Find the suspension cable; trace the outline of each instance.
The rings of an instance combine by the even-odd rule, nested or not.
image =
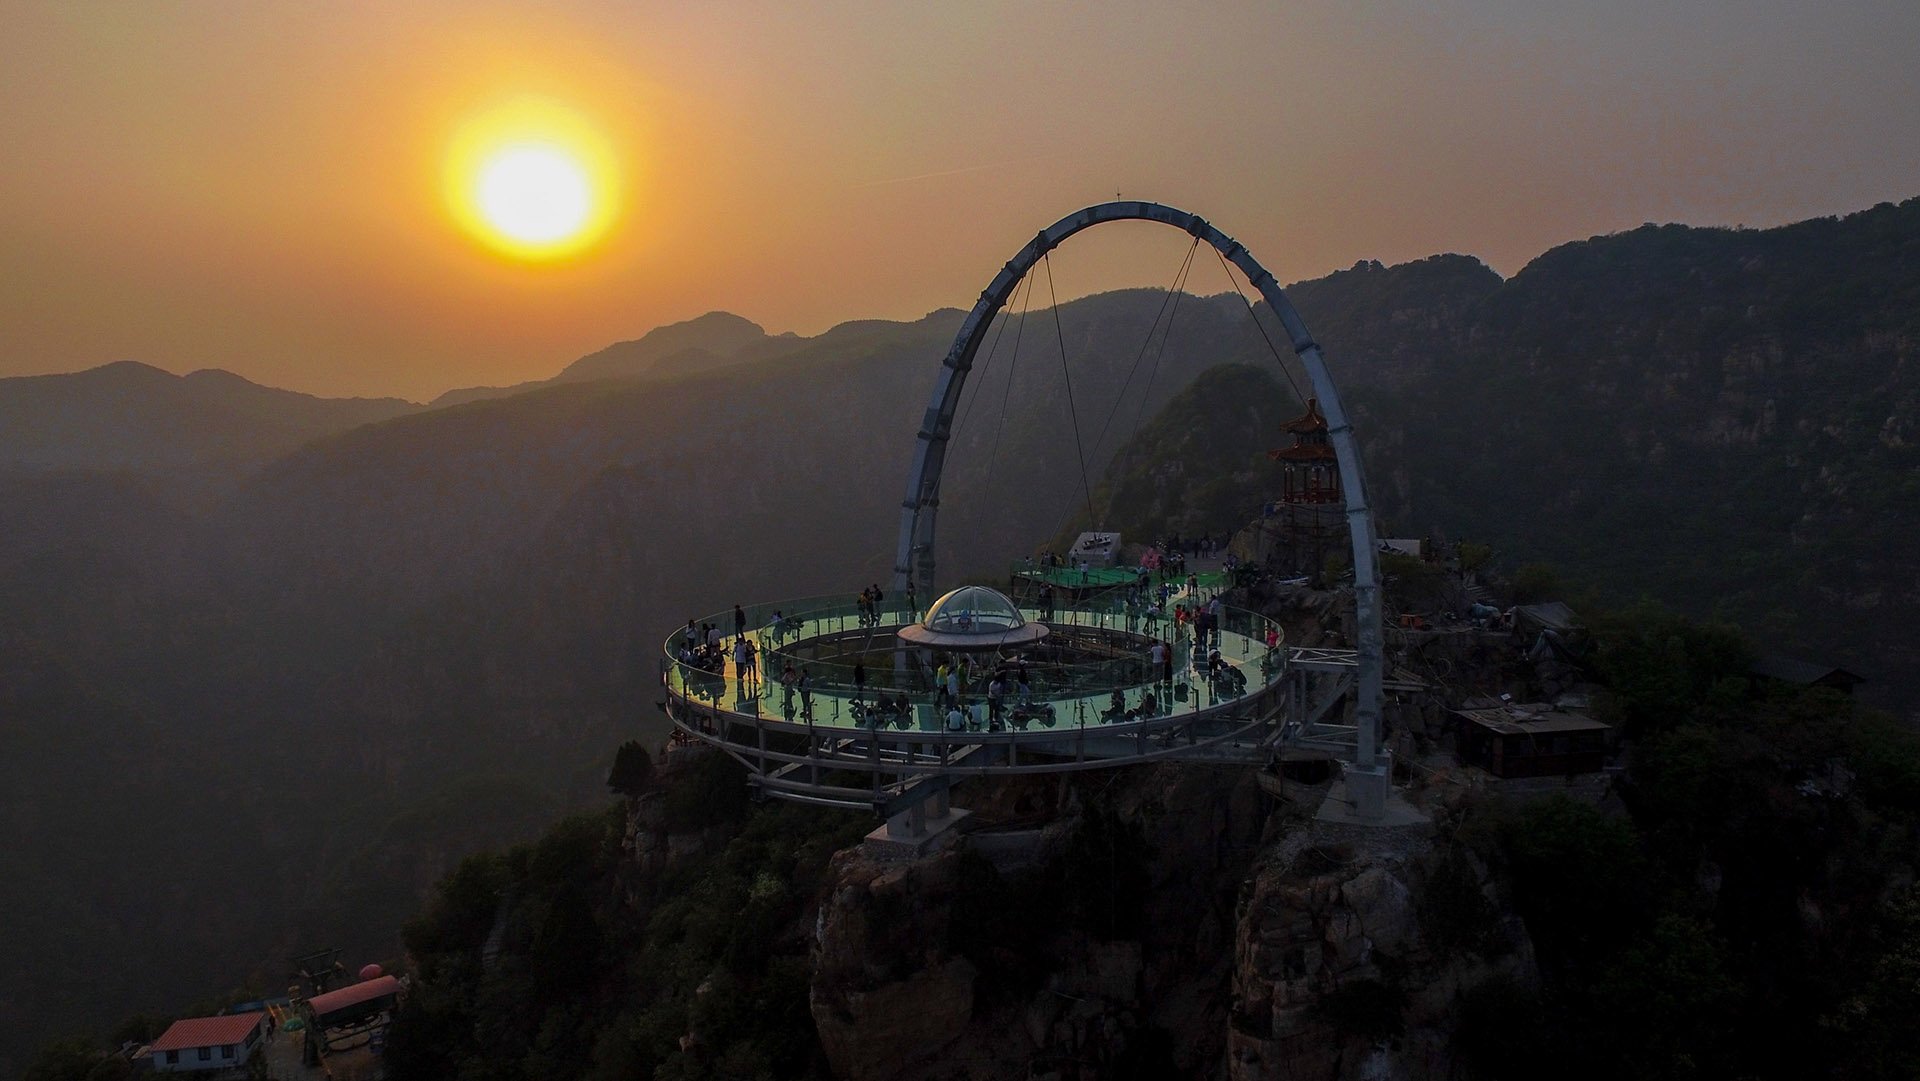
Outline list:
[[[997,462],[997,454],[1004,428],[1012,384],[1016,375],[1020,344],[1023,334],[1025,320],[1031,298],[1031,279],[1028,277],[1026,295],[1016,333],[1014,346],[1003,391],[1003,402],[996,425],[995,435],[990,454],[986,480],[987,491],[991,493]]]
[[[1119,409],[1141,361],[1152,343],[1154,331],[1160,328],[1160,317],[1167,314],[1167,322],[1143,396],[1140,414],[1144,415],[1152,381],[1164,352],[1199,241],[1197,236],[1190,246],[1166,293],[1123,384],[1116,396],[1095,446],[1096,455],[1103,444],[1106,433]],[[1068,509],[1063,512],[1050,535],[1057,535],[1073,513]],[[1088,526],[1097,528],[1101,523],[1093,520],[1090,513]],[[1106,510],[1111,513],[1111,493]]]
[[[1196,237],[1173,287],[1172,304],[1164,331],[1146,382],[1143,386],[1142,397],[1133,432],[1138,434],[1144,422],[1144,415],[1151,399],[1151,388],[1170,338],[1173,325],[1181,302],[1184,298],[1191,266],[1199,241]]]
[[[980,395],[985,389],[985,376],[1005,328],[1006,323],[1012,320],[1013,299],[1022,296],[1017,285],[1014,294],[1002,310],[1003,316],[989,351],[988,361],[982,365],[981,378],[973,383],[974,390],[967,396],[959,418],[949,433],[949,443],[956,440]],[[1023,280],[1022,284],[1028,287],[1025,294],[1016,333],[1009,373],[1010,381],[1017,362],[1027,309],[1026,304],[1031,300],[1031,280]],[[943,487],[945,471],[935,480],[930,497],[937,499]],[[999,438],[997,429],[995,442],[996,448]]]
[[[1229,268],[1223,255],[1215,248],[1215,253],[1228,279],[1241,299],[1255,327],[1278,363],[1284,378],[1294,393],[1297,400],[1304,404],[1309,400],[1301,391],[1291,374],[1283,357],[1258,319],[1257,313],[1241,288],[1238,280]]]
[[[958,420],[949,433],[950,440],[957,439],[985,387],[985,377],[989,372],[1007,323],[1012,320],[1012,300],[1020,295],[1016,286],[1015,295],[1001,311],[1001,317],[985,360],[976,379],[970,380],[973,384],[973,392],[969,395]],[[1014,345],[1013,361],[1017,363],[1020,336],[1019,329],[1023,329],[1026,311],[1023,307]],[[1022,281],[1022,285],[1028,286],[1028,296],[1030,300],[1030,282]]]
[[[1042,258],[1046,266],[1050,295],[1050,300],[1060,354],[1064,382],[1072,424],[1078,462],[1089,523],[1095,523],[1093,511],[1084,450],[1082,444],[1064,342],[1064,336],[1051,269],[1049,252]]]
[[[1150,327],[1104,422],[1100,434],[1093,443],[1096,458],[1104,440],[1146,353],[1151,348],[1155,331],[1159,329],[1161,317],[1167,314],[1170,303],[1177,313],[1178,297],[1199,241],[1196,236],[1166,293]],[[1164,352],[1167,339],[1163,335],[1159,352]],[[1166,331],[1170,334],[1172,321],[1169,317]],[[1160,356],[1156,353],[1155,366],[1156,370]]]

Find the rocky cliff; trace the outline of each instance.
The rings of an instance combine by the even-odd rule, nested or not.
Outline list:
[[[1530,986],[1537,978],[1526,930],[1506,909],[1486,867],[1425,824],[1390,831],[1320,825],[1303,808],[1276,805],[1245,770],[1164,766],[1119,774],[1088,786],[1060,785],[1046,825],[1024,829],[1024,849],[996,841],[999,794],[969,787],[984,829],[951,849],[910,862],[887,861],[856,847],[836,855],[817,925],[809,1004],[834,1075],[860,1081],[996,1078],[1193,1077],[1349,1079],[1448,1075],[1462,995],[1495,980]],[[1138,893],[1125,894],[1126,871],[1074,853],[1116,823],[1141,859]],[[1077,912],[1067,867],[1108,872],[1080,900],[1096,908]],[[1010,906],[986,920],[1004,937],[983,942],[968,933],[982,901]],[[1024,874],[1048,883],[1033,896],[1007,884]],[[1135,911],[1106,919],[1101,903]]]

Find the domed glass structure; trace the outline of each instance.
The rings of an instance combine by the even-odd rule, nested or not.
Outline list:
[[[912,645],[953,650],[985,650],[1030,644],[1045,636],[1048,628],[1041,624],[1028,622],[1014,603],[1002,593],[989,587],[975,585],[960,587],[942,596],[931,605],[920,622],[900,629],[897,636]]]

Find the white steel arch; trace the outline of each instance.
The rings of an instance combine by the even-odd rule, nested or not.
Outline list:
[[[934,543],[941,469],[964,383],[993,319],[1034,264],[1069,237],[1094,225],[1117,220],[1146,220],[1173,226],[1211,245],[1243,272],[1281,322],[1310,379],[1329,426],[1329,438],[1337,454],[1353,551],[1357,616],[1356,669],[1357,783],[1354,794],[1363,814],[1377,816],[1388,780],[1376,759],[1382,689],[1382,622],[1378,580],[1377,537],[1352,428],[1317,344],[1272,275],[1243,246],[1197,215],[1150,201],[1116,201],[1091,206],[1064,217],[1038,234],[1000,270],[967,316],[946,356],[921,425],[906,489],[897,544],[893,586],[895,594],[929,600],[936,595]]]

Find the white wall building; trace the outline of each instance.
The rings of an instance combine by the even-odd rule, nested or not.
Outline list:
[[[244,1065],[260,1046],[265,1034],[265,1012],[253,1012],[240,1014],[186,1019],[174,1022],[149,1048],[153,1068],[160,1072],[192,1072],[231,1069]]]

